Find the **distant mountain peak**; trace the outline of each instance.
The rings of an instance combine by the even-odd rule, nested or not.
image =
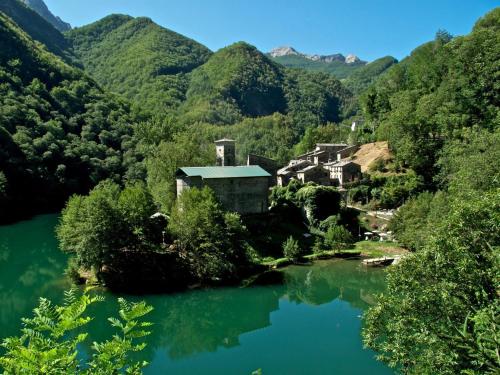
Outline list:
[[[360,58],[353,54],[349,54],[345,56],[339,53],[328,55],[324,55],[314,54],[312,55],[299,52],[294,48],[290,46],[282,46],[272,49],[268,54],[273,58],[292,55],[299,56],[308,59],[312,61],[319,61],[329,63],[335,61],[339,61],[348,64],[363,62]]]
[[[67,31],[71,29],[71,25],[65,22],[58,17],[53,14],[46,5],[43,0],[22,0],[27,6],[36,12],[47,21],[53,25],[57,29],[61,32]]]
[[[292,47],[288,46],[283,46],[272,49],[269,53],[272,57],[278,57],[290,55],[302,55]]]

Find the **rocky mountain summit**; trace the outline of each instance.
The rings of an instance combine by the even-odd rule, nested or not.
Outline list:
[[[67,31],[71,29],[71,25],[65,22],[51,12],[43,0],[23,0],[24,3],[30,8],[36,12],[47,21],[53,25],[57,29],[61,32]]]
[[[290,46],[281,46],[283,47],[278,47],[270,51],[269,55],[274,58],[293,55],[302,57],[312,61],[318,61],[328,63],[332,62],[337,61],[348,64],[354,64],[352,63],[363,62],[357,56],[353,54],[349,54],[345,56],[339,53],[335,54],[327,55],[319,55],[317,54],[311,55],[298,52],[297,50]]]

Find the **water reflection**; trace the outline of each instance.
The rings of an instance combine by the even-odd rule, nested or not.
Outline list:
[[[360,324],[359,316],[369,305],[374,303],[376,294],[383,290],[383,271],[363,268],[358,261],[319,261],[312,266],[294,266],[284,269],[283,284],[242,288],[228,288],[193,291],[171,295],[125,296],[129,300],[145,300],[156,309],[147,317],[154,325],[145,350],[136,356],[152,363],[145,373],[216,374],[249,373],[261,366],[265,373],[279,374],[328,373],[346,374],[355,373],[387,374],[392,373],[373,359],[373,353],[363,350],[359,336]],[[58,250],[54,232],[57,216],[47,215],[38,217],[30,221],[0,228],[0,338],[19,333],[21,316],[29,316],[40,295],[60,303],[62,292],[70,286],[63,274],[67,258]],[[104,292],[107,301],[94,305],[88,313],[96,318],[88,326],[90,336],[86,346],[81,347],[83,355],[89,351],[90,342],[107,340],[114,332],[106,318],[117,315],[117,296]]]
[[[383,273],[378,270],[369,269],[360,265],[359,261],[347,260],[334,260],[332,261],[322,261],[318,262],[312,267],[303,267],[297,266],[289,267],[285,272],[287,291],[287,295],[290,300],[299,303],[305,303],[313,305],[322,305],[338,299],[348,302],[353,307],[365,310],[369,305],[374,304],[376,294],[380,293],[383,286]]]
[[[0,226],[0,326],[1,338],[18,333],[21,324],[20,317],[29,315],[41,296],[57,300],[61,298],[62,291],[68,287],[69,283],[63,275],[66,263],[66,257],[57,248],[57,243],[53,233],[57,220],[57,215],[45,215],[37,217],[35,220],[25,221],[14,225]]]
[[[284,284],[278,285],[243,288],[229,288],[200,290],[170,295],[147,296],[147,301],[154,306],[154,310],[147,318],[154,323],[153,333],[148,339],[148,348],[141,354],[151,360],[160,353],[173,360],[185,359],[202,353],[215,352],[223,348],[231,348],[240,346],[240,336],[271,326],[271,315],[280,309],[280,301],[289,301],[295,304],[304,304],[313,306],[326,305],[336,300],[347,302],[351,308],[357,310],[356,316],[374,302],[376,294],[380,293],[383,287],[383,275],[382,271],[363,268],[358,261],[320,261],[313,266],[293,266],[284,270]],[[94,320],[91,326],[92,339],[104,340],[111,332],[104,317],[116,315],[115,296],[108,296],[106,303],[97,306],[96,315],[103,318]],[[128,297],[128,299],[144,299],[144,297]]]

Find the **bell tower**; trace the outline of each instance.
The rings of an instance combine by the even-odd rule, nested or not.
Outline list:
[[[217,166],[236,166],[235,153],[235,141],[231,139],[224,138],[219,140],[215,141],[216,149],[216,162]]]

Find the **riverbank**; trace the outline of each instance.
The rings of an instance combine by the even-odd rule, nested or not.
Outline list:
[[[324,251],[303,256],[302,259],[305,262],[312,262],[316,260],[320,260],[338,258],[346,259],[361,258],[374,258],[388,256],[406,255],[408,251],[400,246],[396,243],[392,242],[366,241],[359,241],[354,244],[353,248],[347,249]],[[293,262],[288,258],[271,258],[269,257],[262,260],[261,264],[271,269],[281,268],[293,264]]]

